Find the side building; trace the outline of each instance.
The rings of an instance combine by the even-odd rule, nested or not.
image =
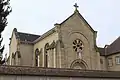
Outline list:
[[[99,52],[102,54],[100,54],[101,58],[100,60],[101,64],[101,68],[105,70],[114,71],[120,71],[120,37],[118,37],[114,42],[109,45],[105,45],[105,47],[103,48],[99,48]]]

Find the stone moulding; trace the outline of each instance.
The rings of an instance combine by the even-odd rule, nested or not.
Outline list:
[[[33,41],[33,43],[36,43],[40,41],[41,40],[42,40],[48,36],[54,33],[55,31],[56,33],[55,28],[55,27],[51,29],[42,35],[41,36],[41,37]]]
[[[78,69],[74,70],[76,69],[61,68],[49,68],[37,67],[21,66],[0,66],[0,75],[11,75],[26,76],[43,76],[58,77],[76,77],[91,78],[112,78],[116,79],[114,78],[120,79],[120,71],[108,71],[92,70],[80,70]]]

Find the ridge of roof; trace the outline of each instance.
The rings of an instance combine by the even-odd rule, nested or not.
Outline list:
[[[17,32],[21,34],[31,35],[36,36],[40,36],[40,35],[29,33],[21,32]]]

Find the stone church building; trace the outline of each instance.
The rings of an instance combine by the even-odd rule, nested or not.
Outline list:
[[[109,45],[107,45],[103,48],[97,47],[96,42],[97,35],[97,31],[93,30],[92,28],[82,16],[77,9],[77,7],[79,6],[75,5],[75,10],[72,15],[68,17],[68,18],[61,23],[56,23],[53,28],[42,35],[38,35],[20,32],[15,28],[14,29],[12,33],[12,35],[10,39],[9,50],[9,57],[7,61],[7,65],[28,66],[45,67],[52,68],[63,68],[82,69],[93,70],[97,70],[120,71],[120,37],[111,44]]]

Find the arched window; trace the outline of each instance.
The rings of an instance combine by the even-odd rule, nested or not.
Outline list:
[[[44,49],[44,66],[47,67],[48,67],[48,53],[49,47],[49,43],[46,43]]]
[[[43,59],[43,49],[41,47],[39,57],[39,66],[42,66],[43,62],[42,63]]]
[[[56,65],[56,48],[55,50],[56,44],[54,40],[53,41],[50,45],[49,48],[49,57],[48,62],[49,60],[48,64],[49,62],[49,67],[55,67]]]
[[[39,63],[39,50],[38,47],[35,51],[35,66],[40,66],[38,65]]]
[[[87,65],[84,61],[80,59],[77,59],[73,61],[70,67],[70,68],[77,69],[87,69]]]
[[[85,65],[81,62],[80,64],[80,62],[76,62],[75,64],[74,62],[73,69],[86,69]]]

